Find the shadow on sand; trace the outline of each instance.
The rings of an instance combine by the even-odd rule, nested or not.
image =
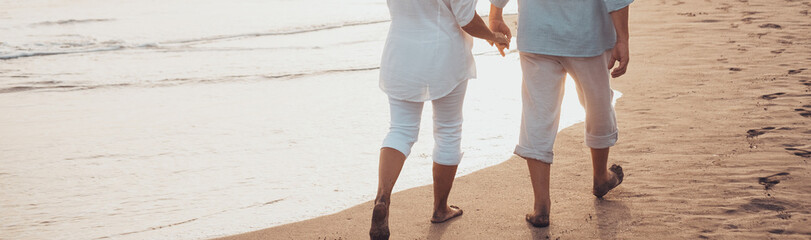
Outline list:
[[[428,233],[426,237],[427,240],[438,240],[443,239],[442,237],[445,233],[448,227],[454,222],[461,218],[463,216],[459,216],[442,223],[437,223],[431,224],[428,230]]]
[[[542,240],[555,239],[554,237],[550,235],[550,229],[552,226],[542,228],[538,228],[533,226],[529,223],[525,223],[529,229],[531,233],[532,237],[533,240]]]
[[[600,199],[595,199],[594,202],[598,231],[600,239],[617,239],[617,233],[621,231],[621,225],[630,220],[631,216],[629,208],[623,203],[621,201]]]

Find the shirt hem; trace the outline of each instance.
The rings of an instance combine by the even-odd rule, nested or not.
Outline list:
[[[446,92],[436,97],[429,97],[426,99],[417,99],[403,98],[396,96],[395,96],[387,91],[380,84],[380,89],[389,97],[398,100],[412,102],[421,102],[432,101],[446,96],[452,92],[455,89],[462,83],[476,78],[475,76],[471,77],[467,77],[466,79],[459,81],[451,88]]]
[[[533,49],[523,49],[519,47],[518,51],[523,52],[537,54],[553,56],[568,57],[593,57],[601,55],[607,51],[613,48],[613,46],[611,47],[605,48],[601,50],[594,50],[594,54],[592,51],[586,51],[575,53],[560,52],[552,51],[544,49],[537,50]]]

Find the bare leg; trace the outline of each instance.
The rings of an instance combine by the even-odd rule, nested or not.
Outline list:
[[[591,148],[591,154],[593,169],[593,177],[594,185],[596,186],[603,183],[607,182],[610,178],[610,174],[608,173],[607,166],[608,157],[610,148],[601,149],[597,149]]]
[[[390,235],[388,225],[388,215],[390,202],[390,198],[393,187],[396,182],[404,163],[406,156],[399,151],[391,148],[381,148],[379,164],[379,177],[378,190],[373,211],[372,222],[370,232],[370,238],[374,240],[381,239],[388,239]]]
[[[620,184],[622,182],[624,175],[620,166],[616,165],[612,165],[610,169],[607,166],[608,157],[610,148],[600,149],[591,148],[591,152],[593,168],[593,194],[599,198],[603,196]]]
[[[455,206],[449,206],[447,202],[450,190],[451,190],[457,169],[457,166],[450,166],[434,163],[433,165],[434,211],[431,221],[433,223],[439,223],[444,222],[452,218],[462,215],[463,211],[459,208]]]
[[[546,227],[550,224],[549,216],[551,204],[549,191],[550,183],[550,174],[551,164],[545,163],[539,160],[526,158],[527,164],[529,171],[534,194],[534,212],[530,214],[527,214],[525,219],[535,227]]]

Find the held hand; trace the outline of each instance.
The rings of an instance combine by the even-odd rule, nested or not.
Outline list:
[[[500,33],[504,34],[507,38],[507,39],[511,39],[512,37],[510,29],[502,20],[495,19],[491,19],[490,21],[490,25],[489,27],[491,31]],[[506,47],[509,48],[509,42]]]
[[[498,49],[498,50],[502,56],[506,56],[505,55],[504,49],[509,47],[510,39],[505,35],[499,32],[493,32],[494,36],[493,40],[492,41],[488,40],[488,44],[489,42],[492,47],[495,44]]]
[[[497,42],[489,41],[490,45],[492,46],[495,44],[499,51],[502,56],[505,56],[504,49],[509,49],[510,47],[511,32],[509,28],[503,21],[499,19],[495,19],[491,18],[490,21],[490,29],[495,33],[501,34],[506,37],[507,42]]]
[[[499,51],[502,56],[505,56],[504,49],[509,49],[510,44],[510,40],[512,36],[510,29],[503,21],[502,8],[495,5],[491,4],[489,18],[489,27],[492,32],[497,33],[503,34],[506,38],[507,41],[504,43],[498,43],[490,42],[491,46],[495,44]]]
[[[627,66],[629,62],[629,48],[628,43],[622,42],[617,42],[612,50],[611,57],[609,61],[608,69],[614,69],[611,73],[612,78],[617,78],[625,74],[627,69]],[[619,65],[615,68],[615,62],[619,62]]]

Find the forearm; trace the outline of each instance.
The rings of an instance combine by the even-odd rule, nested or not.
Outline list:
[[[474,37],[483,39],[491,41],[495,41],[496,36],[487,26],[481,17],[477,14],[475,14],[473,19],[467,25],[462,27],[463,30],[469,34]]]
[[[489,20],[491,23],[495,21],[499,21],[503,22],[503,13],[502,15],[503,9],[491,4],[489,16]]]
[[[628,25],[629,19],[629,6],[628,6],[610,13],[613,23],[617,36],[617,41],[623,43],[629,43],[629,29]],[[491,10],[492,13],[492,7]]]

